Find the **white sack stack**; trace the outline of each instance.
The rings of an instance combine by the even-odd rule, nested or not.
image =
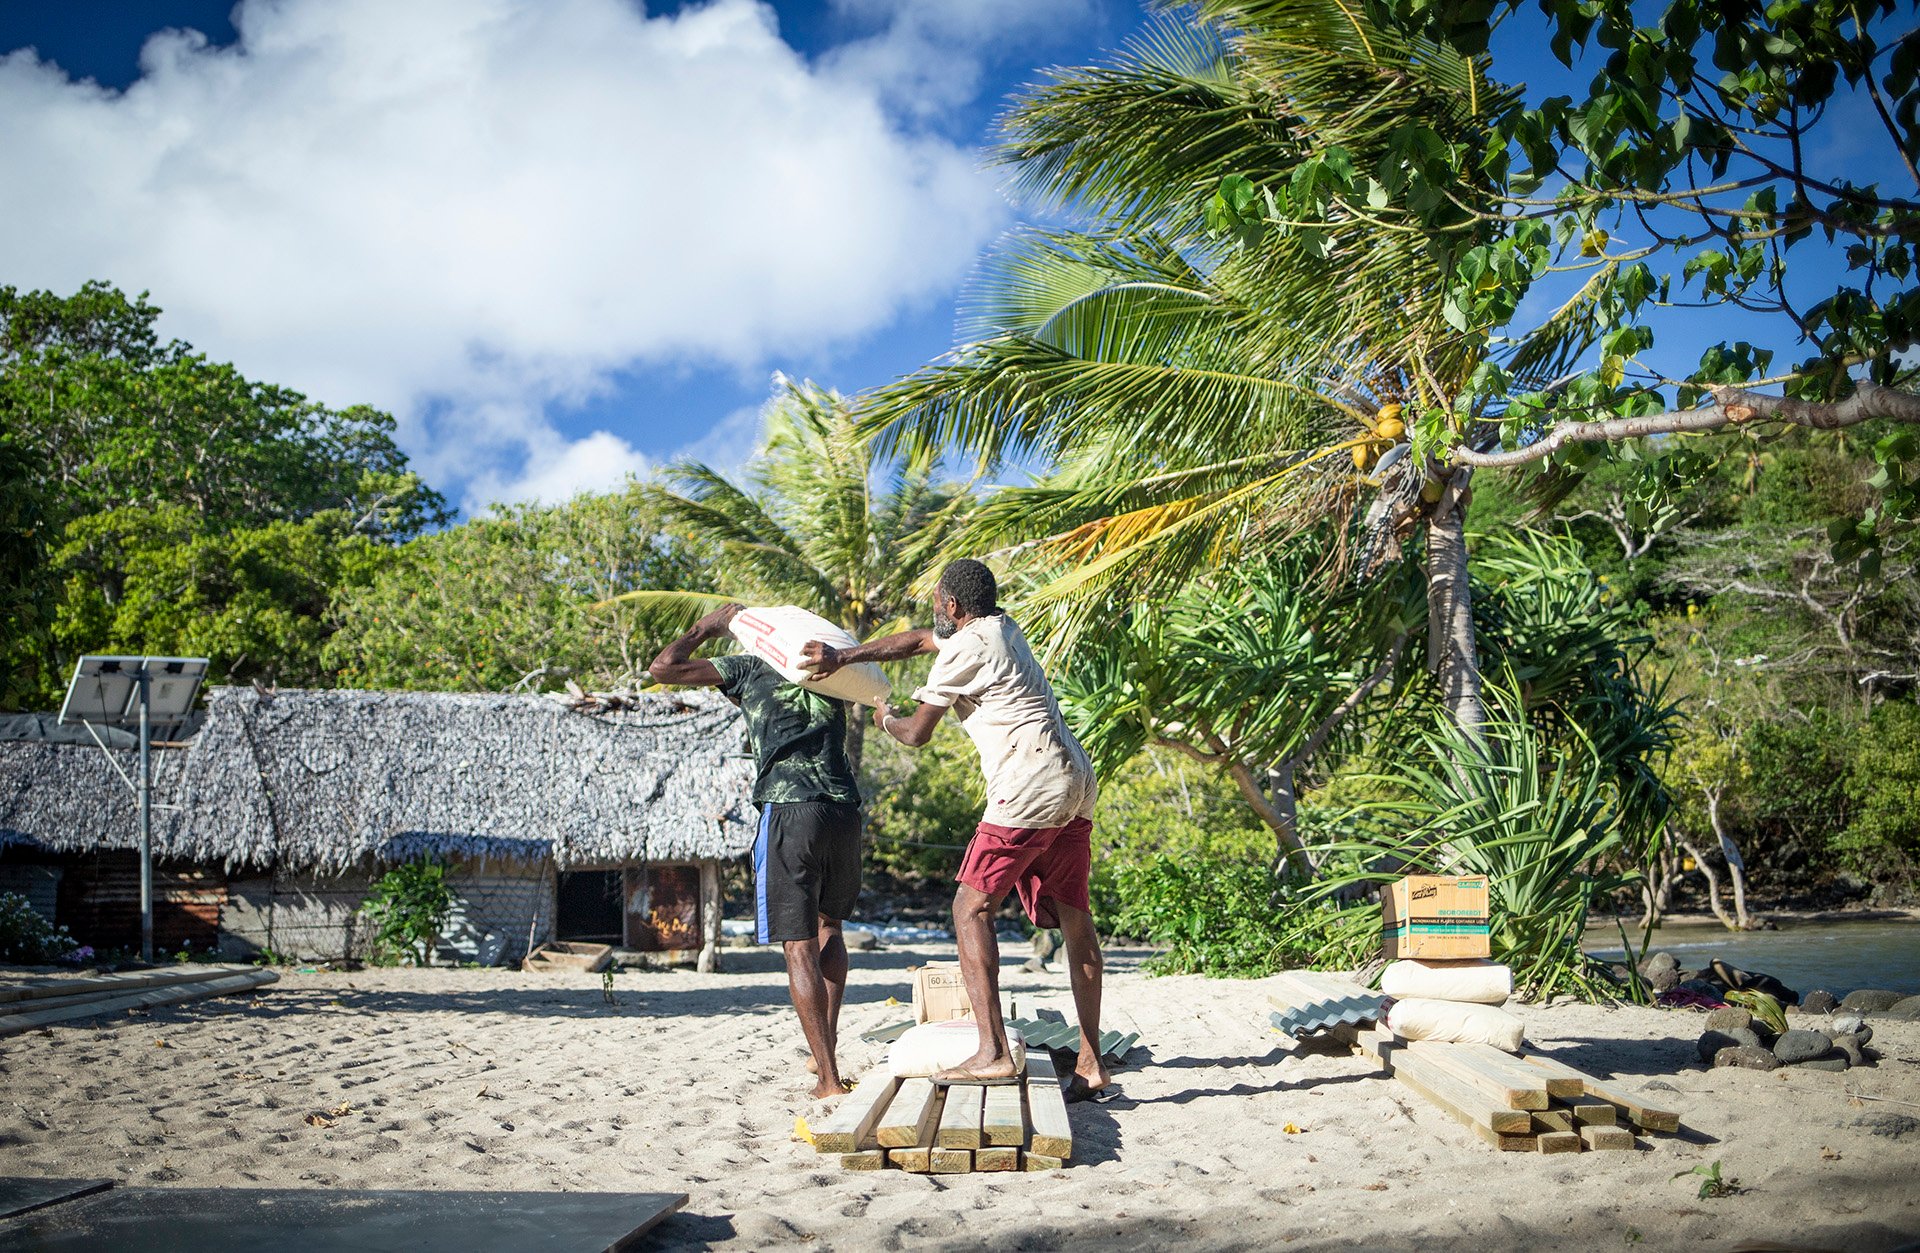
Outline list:
[[[1518,1054],[1525,1033],[1521,1020],[1499,1008],[1512,994],[1512,976],[1509,967],[1483,959],[1447,960],[1402,959],[1388,965],[1382,975],[1381,992],[1394,999],[1385,1024],[1397,1038],[1456,1043],[1483,1043]]]
[[[1512,994],[1512,976],[1509,967],[1483,959],[1434,960],[1404,959],[1388,964],[1381,975],[1381,993],[1396,999],[1416,998],[1475,1003],[1497,1006],[1504,1004]]]

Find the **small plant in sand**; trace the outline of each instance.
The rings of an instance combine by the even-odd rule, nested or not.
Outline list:
[[[378,880],[361,909],[373,925],[372,948],[375,961],[389,963],[405,959],[416,965],[430,965],[442,931],[454,905],[453,893],[446,880],[446,866],[434,861],[416,861],[393,867]]]
[[[1702,1180],[1697,1193],[1699,1199],[1714,1199],[1732,1196],[1742,1191],[1738,1179],[1722,1176],[1722,1163],[1717,1160],[1709,1165],[1698,1165],[1689,1170],[1676,1173],[1672,1178],[1677,1179],[1693,1175],[1700,1176]]]

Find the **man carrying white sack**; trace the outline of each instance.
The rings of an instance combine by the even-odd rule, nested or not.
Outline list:
[[[952,1085],[1018,1081],[998,1004],[999,957],[993,919],[1009,893],[1016,893],[1034,925],[1062,931],[1082,1041],[1067,1099],[1084,1101],[1111,1082],[1098,1050],[1103,962],[1089,904],[1090,842],[1096,786],[1090,759],[1066,727],[1048,680],[1015,622],[998,608],[995,577],[983,563],[963,558],[946,566],[933,596],[934,628],[901,633],[844,650],[812,642],[802,652],[801,666],[823,676],[853,663],[895,661],[930,652],[937,655],[914,712],[903,717],[876,706],[874,720],[879,729],[911,748],[924,746],[949,708],[956,713],[978,750],[987,786],[987,812],[969,843],[952,908],[960,965],[980,1040],[975,1056],[933,1078]]]
[[[812,1096],[822,1098],[848,1092],[836,1069],[837,1026],[849,969],[841,923],[852,914],[860,888],[860,795],[846,752],[846,703],[793,684],[760,657],[742,654],[703,659],[692,655],[703,643],[723,637],[743,607],[733,603],[704,616],[689,632],[666,647],[648,669],[655,681],[668,685],[716,687],[742,709],[757,762],[753,800],[763,808],[755,850],[757,941],[783,944],[791,998],[802,1025],[817,1078]]]

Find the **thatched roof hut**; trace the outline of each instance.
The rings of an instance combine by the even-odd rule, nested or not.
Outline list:
[[[207,722],[187,746],[154,752],[156,855],[196,863],[338,872],[363,863],[434,855],[486,859],[551,860],[560,868],[584,864],[731,858],[751,849],[755,827],[742,719],[729,701],[707,692],[642,697],[633,711],[583,715],[542,696],[303,690],[263,693],[250,688],[218,687],[209,691]],[[0,742],[0,844],[28,844],[58,852],[135,848],[134,800],[113,763],[132,775],[136,753],[68,743]]]

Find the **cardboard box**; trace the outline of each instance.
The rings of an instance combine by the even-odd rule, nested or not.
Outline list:
[[[950,962],[936,962],[923,965],[914,971],[912,997],[916,1021],[922,1023],[942,1021],[973,1016],[958,964]]]
[[[1488,958],[1490,954],[1488,880],[1483,876],[1410,875],[1382,889],[1383,923],[1383,953],[1387,959],[1419,958],[1434,959]]]

